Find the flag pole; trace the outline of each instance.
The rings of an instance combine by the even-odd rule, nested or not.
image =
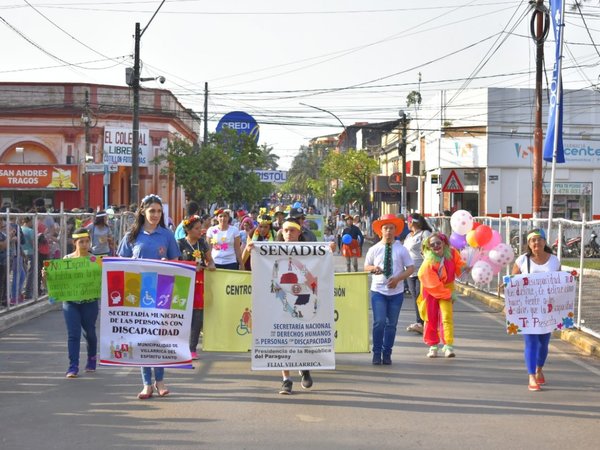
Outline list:
[[[556,62],[557,66],[556,106],[554,120],[554,133],[553,152],[551,169],[550,192],[548,215],[548,223],[546,239],[550,246],[552,245],[551,237],[553,213],[555,178],[556,165],[559,140],[559,134],[561,137],[563,133],[559,133],[559,128],[562,124],[562,65],[563,53],[564,31],[565,22],[564,17],[565,0],[557,0],[562,2],[560,18],[561,23],[556,25],[560,31],[559,38],[559,55]]]

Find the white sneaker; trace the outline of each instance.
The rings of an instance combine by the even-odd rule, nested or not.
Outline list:
[[[414,323],[405,328],[410,332],[414,332],[418,333],[423,334],[423,325],[420,323]]]
[[[428,351],[427,356],[429,358],[434,358],[438,356],[438,347],[436,346],[431,346]]]
[[[451,346],[446,345],[445,347],[444,345],[444,353],[446,358],[455,357],[455,354],[453,350],[453,347]]]

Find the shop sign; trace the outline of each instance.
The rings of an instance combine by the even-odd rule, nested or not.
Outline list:
[[[79,167],[75,165],[31,164],[27,165],[11,164],[4,164],[0,166],[0,189],[25,189],[48,190],[75,190],[79,189]]]
[[[554,183],[554,195],[591,195],[593,183],[589,182],[563,182],[559,183]],[[550,192],[551,183],[547,182],[543,182],[543,193],[549,196]]]
[[[286,182],[287,178],[287,171],[269,170],[256,170],[254,171],[259,177],[261,182],[268,183],[282,183]]]
[[[131,128],[115,128],[105,127],[103,143],[104,161],[109,164],[115,164],[119,166],[131,166],[132,156],[133,133]],[[149,130],[139,130],[139,140],[138,144],[139,152],[139,167],[145,167],[149,166],[151,149],[150,142]]]

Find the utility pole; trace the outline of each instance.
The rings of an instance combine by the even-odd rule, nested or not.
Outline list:
[[[131,172],[130,199],[130,203],[139,204],[139,100],[140,78],[140,41],[141,37],[140,24],[138,21],[135,25],[135,35],[134,58],[133,76],[132,80],[133,100],[132,149]]]
[[[203,146],[206,146],[208,141],[208,84],[206,81],[205,84],[204,107],[204,129],[203,142]]]
[[[406,113],[400,109],[399,114],[401,120],[402,130],[401,140],[398,146],[399,155],[401,159],[402,186],[401,197],[400,213],[406,215],[407,207],[407,194],[406,159],[407,135],[407,121],[408,121]]]
[[[84,111],[81,116],[81,123],[83,124],[85,131],[84,137],[85,141],[85,148],[84,165],[85,171],[84,180],[84,204],[86,208],[89,207],[90,200],[89,199],[89,191],[90,187],[89,182],[89,173],[87,170],[87,164],[92,158],[90,151],[90,139],[89,132],[92,120],[89,108],[89,93],[86,89],[85,94],[85,98]]]
[[[543,141],[542,118],[542,91],[543,73],[544,43],[548,34],[549,28],[549,18],[548,11],[544,5],[543,0],[536,0],[535,10],[532,15],[530,27],[531,34],[536,44],[536,85],[535,96],[536,100],[535,119],[533,161],[533,187],[532,210],[534,218],[541,218],[541,212],[543,185],[542,160]]]

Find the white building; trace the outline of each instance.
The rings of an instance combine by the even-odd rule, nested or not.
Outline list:
[[[421,116],[432,118],[427,120],[412,120],[407,134],[407,149],[416,146],[417,151],[406,151],[407,161],[421,160],[418,188],[415,194],[408,193],[408,210],[422,212],[427,215],[436,215],[446,210],[467,209],[475,215],[532,215],[533,179],[533,136],[535,117],[535,93],[533,89],[485,88],[464,91],[454,97],[456,92],[444,91],[422,108]],[[593,90],[566,90],[564,94],[563,137],[566,163],[556,165],[553,216],[577,220],[585,213],[587,220],[600,218],[600,93]],[[400,172],[398,151],[383,138],[380,159],[383,174],[388,175],[394,161]],[[543,162],[542,216],[547,215],[551,172],[551,163]],[[546,102],[543,106],[543,128],[545,136],[548,107]],[[399,131],[394,130],[387,138],[398,141]],[[388,205],[387,211],[396,212],[396,205]],[[457,190],[463,192],[443,192],[444,187]],[[384,204],[381,212],[387,212]]]

